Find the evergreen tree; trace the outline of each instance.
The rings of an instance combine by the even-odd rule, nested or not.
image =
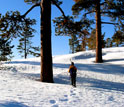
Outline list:
[[[96,35],[96,31],[97,30],[93,29],[90,36],[87,40],[88,46],[87,44],[88,48],[89,49],[96,49],[96,38],[95,33]]]
[[[82,51],[82,48],[80,44],[79,45],[79,41],[76,42],[78,42],[76,46],[76,52],[78,52]]]
[[[79,35],[72,35],[70,40],[69,38],[69,43],[71,51],[72,49],[72,53],[73,53],[81,51],[85,51],[86,49],[87,43],[87,39],[89,35],[89,32],[86,30],[84,30],[79,33],[77,34]]]
[[[116,31],[112,37],[112,42],[116,44],[114,45],[117,46],[117,47],[123,43],[124,41],[124,33],[121,31]]]
[[[63,17],[56,17],[54,21],[53,19],[53,21],[55,25],[55,32],[56,36],[70,36],[72,40],[72,35],[76,35],[73,37],[76,37],[77,47],[75,47],[76,51],[76,52],[81,51],[85,51],[86,49],[87,42],[86,44],[86,42],[89,35],[89,34],[88,30],[91,29],[90,25],[94,23],[93,22],[92,20],[88,20],[86,19],[78,21],[74,21],[74,17],[70,16],[69,16],[65,18]],[[72,41],[71,39],[70,44]]]
[[[24,30],[21,34],[19,41],[19,44],[17,48],[19,51],[19,53],[23,54],[22,57],[24,57],[26,59],[29,54],[35,56],[40,56],[40,52],[39,54],[40,50],[40,48],[38,47],[33,47],[32,44],[31,39],[35,36],[33,34],[35,31],[36,30],[31,27],[33,24],[36,24],[34,23],[33,22],[31,26],[29,23],[26,23]]]
[[[87,44],[88,41],[87,40],[90,34],[86,29],[82,31],[81,32],[79,35],[79,41],[81,41],[81,45],[82,49],[80,50],[85,51],[86,49],[86,47],[88,43]]]
[[[113,46],[113,42],[112,42],[111,38],[107,38],[106,41],[106,47],[108,48]]]
[[[76,3],[75,4],[72,8],[74,14],[77,15],[81,12],[80,11],[86,12],[84,13],[84,17],[81,19],[86,18],[87,15],[90,14],[95,13],[96,23],[96,62],[100,62],[104,61],[102,59],[102,46],[101,42],[102,44],[101,39],[101,24],[116,24],[114,23],[107,22],[103,22],[102,23],[101,18],[102,15],[111,17],[114,20],[112,21],[116,21],[118,17],[119,20],[123,20],[124,5],[124,1],[122,0],[74,0]]]
[[[11,11],[9,13],[8,11],[5,15],[1,16],[3,15],[0,15],[0,36],[7,38],[5,37],[7,37],[11,39],[16,38],[20,36],[21,36],[21,34],[24,30],[27,23],[30,25],[33,25],[37,22],[33,19],[31,20],[30,18],[26,18],[20,15],[20,12],[16,11],[15,12]]]
[[[105,36],[105,31],[102,35],[101,40],[102,44],[102,48],[105,48],[106,44],[106,41],[104,40]]]
[[[87,39],[88,45],[87,45],[89,49],[96,49],[96,29],[93,29],[89,38]],[[106,43],[104,39],[105,33],[101,36],[102,48],[104,48]]]
[[[65,17],[64,13],[60,7],[59,5],[62,3],[57,0],[26,0],[24,1],[32,4],[36,3],[34,4],[36,5],[32,6],[32,8],[30,10],[35,7],[35,6],[40,5],[41,9],[41,81],[44,82],[53,82],[53,77],[52,62],[52,56],[51,41],[51,4],[53,4],[58,7],[58,8],[62,13],[64,17]],[[28,10],[27,13],[25,15],[29,12]]]
[[[76,52],[81,51],[79,44],[79,42],[76,36],[77,35],[72,35],[70,39],[69,38],[69,42],[71,53],[75,53]]]
[[[22,54],[22,58],[23,57],[26,59],[29,54],[35,56],[39,57],[40,55],[40,48],[38,47],[33,47],[32,44],[31,39],[35,36],[31,33],[33,33],[31,30],[27,29],[25,29],[25,31],[22,35],[19,40],[19,44],[17,48],[18,49],[20,54]]]
[[[9,39],[5,38],[2,38],[0,35],[0,61],[5,61],[10,60],[13,56],[12,55],[13,51],[12,53],[12,47],[13,49],[14,45],[11,45],[11,41]]]

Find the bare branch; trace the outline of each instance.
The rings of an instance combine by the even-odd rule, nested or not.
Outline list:
[[[108,12],[103,11],[103,12],[100,13],[103,14],[114,14],[114,12],[106,11]]]
[[[94,12],[96,12],[95,9],[94,11],[90,11],[84,14],[84,16],[85,16]]]
[[[103,5],[108,2],[104,2],[99,5]]]
[[[116,15],[120,16],[123,15],[123,11],[119,12],[113,12],[109,11],[107,12],[103,11],[105,12],[101,12],[101,14],[107,14]]]
[[[21,16],[24,17],[34,8],[41,5],[39,4],[41,3],[38,3],[34,5],[23,15]]]
[[[119,25],[118,23],[114,23],[108,22],[100,22],[103,24],[108,24]]]
[[[51,0],[54,5],[59,9],[64,17],[65,18],[66,18],[65,14],[63,10],[61,8],[56,2],[57,1]]]

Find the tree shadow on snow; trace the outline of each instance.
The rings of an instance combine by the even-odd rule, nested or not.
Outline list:
[[[40,62],[34,61],[9,61],[11,62],[6,62],[8,65],[8,63],[11,64],[22,64],[35,65],[40,65]]]
[[[91,52],[86,52],[83,54],[76,56],[75,56],[71,58],[77,60],[86,59],[95,58],[96,54],[94,50]],[[103,56],[107,54],[106,53],[102,53]]]
[[[124,59],[120,58],[122,59],[114,59],[104,60],[104,62],[111,62],[120,61],[124,61]]]
[[[71,59],[75,59],[77,60],[80,59],[78,60],[83,59],[87,59],[95,57],[95,54],[83,54],[76,56]]]
[[[77,68],[79,69],[77,70],[81,70],[85,72],[86,71],[94,72],[106,74],[113,74],[117,75],[124,74],[124,66],[112,64],[108,64],[102,63],[104,64],[85,64],[81,65],[83,64],[78,64]]]
[[[120,83],[107,81],[97,79],[89,78],[77,77],[77,83],[81,84],[80,85],[87,84],[85,85],[84,86],[92,87],[96,88],[103,89],[111,90],[120,91],[124,92],[124,83]]]
[[[113,64],[104,63],[100,63],[86,64],[77,63],[74,65],[78,68],[76,69],[80,71],[78,72],[86,72],[84,71],[94,72],[106,74],[113,74],[117,75],[124,74],[124,66]],[[68,69],[70,65],[71,64],[55,64],[54,62],[53,67],[57,68]]]
[[[40,74],[38,73],[33,74],[35,73],[21,73],[19,74],[18,72],[18,76],[19,75],[22,77],[27,78],[33,80],[39,80],[40,78]]]
[[[11,102],[0,103],[0,107],[30,107],[19,102],[13,102],[15,101]]]
[[[59,74],[55,77],[54,78],[54,82],[58,84],[70,85],[70,76],[68,75],[63,75]]]
[[[57,63],[53,63],[53,67],[58,68],[69,68],[70,64],[63,64]]]

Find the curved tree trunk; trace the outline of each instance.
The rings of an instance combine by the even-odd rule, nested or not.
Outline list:
[[[102,57],[102,47],[101,34],[101,20],[100,7],[100,0],[97,0],[96,9],[96,63],[100,63],[103,62]]]
[[[52,83],[53,81],[53,76],[52,63],[52,59],[51,44],[51,0],[42,0],[41,3],[41,8],[42,6],[41,13],[41,81],[43,82],[47,82]]]

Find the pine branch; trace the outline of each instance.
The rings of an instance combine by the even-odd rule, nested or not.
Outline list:
[[[51,0],[54,5],[59,9],[64,17],[65,18],[66,18],[65,14],[63,10],[61,8],[56,2],[57,1]],[[20,17],[23,17],[24,18],[32,9],[38,6],[40,6],[40,4],[41,4],[43,3],[38,3],[34,5],[25,13],[25,14]],[[42,2],[42,1],[41,0],[41,2]],[[41,6],[41,7],[42,7],[43,6]]]
[[[38,6],[40,6],[40,3],[36,3],[38,4],[33,5],[25,14],[20,17],[23,17],[24,18],[32,9]]]
[[[96,12],[95,9],[94,11],[90,11],[84,14],[84,16],[85,16],[94,12]]]
[[[119,25],[118,23],[114,23],[108,22],[100,22],[103,24],[108,24]]]
[[[101,12],[101,14],[108,14],[115,15],[119,15],[117,16],[123,15],[123,12],[113,12],[107,11],[109,12]]]
[[[108,2],[104,2],[99,5],[103,5],[107,3]]]
[[[65,18],[67,18],[65,15],[64,11],[62,9],[56,2],[57,1],[51,0],[54,5],[59,9],[64,17]]]

